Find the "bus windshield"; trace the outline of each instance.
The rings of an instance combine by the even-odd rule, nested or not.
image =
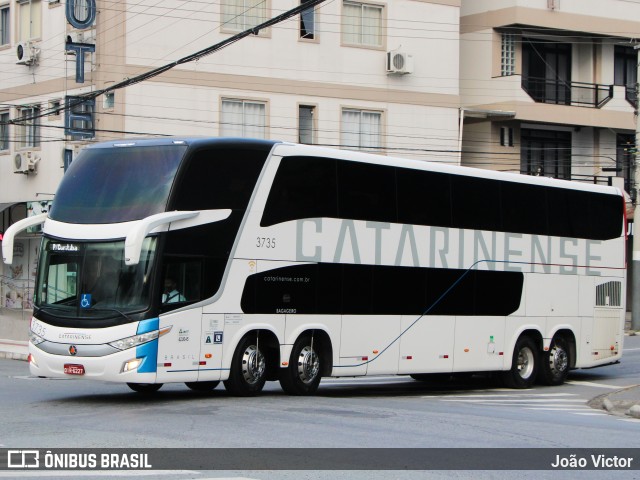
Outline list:
[[[50,213],[50,219],[62,222],[78,224],[101,224],[134,221],[165,211],[172,184],[178,167],[187,148],[183,145],[161,146],[104,147],[86,149],[74,160],[65,174],[56,194],[56,199]]]
[[[56,240],[44,238],[37,279],[34,305],[50,314],[57,316],[91,318],[104,318],[119,314],[141,311],[149,308],[151,302],[150,293],[151,270],[153,266],[157,241],[156,237],[147,237],[144,242],[140,261],[137,265],[127,266],[124,262],[124,241],[117,241],[98,243],[88,243]]]

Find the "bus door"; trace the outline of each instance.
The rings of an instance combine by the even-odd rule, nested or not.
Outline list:
[[[160,316],[160,329],[171,326],[171,331],[159,338],[158,354],[157,383],[180,382],[193,382],[198,380],[200,360],[202,313],[201,307],[182,311],[170,312]]]

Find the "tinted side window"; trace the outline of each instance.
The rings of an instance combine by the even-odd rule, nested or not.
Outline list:
[[[451,177],[453,226],[457,228],[496,231],[502,231],[500,208],[500,181],[455,175]]]
[[[191,291],[191,296],[187,295],[187,301],[195,301],[213,296],[219,288],[232,247],[247,206],[268,153],[265,149],[213,148],[195,152],[180,172],[176,190],[172,194],[169,210],[233,209],[231,215],[223,221],[169,232],[165,235],[165,257],[163,261],[165,265],[174,264],[176,257],[199,264],[190,271],[199,272],[200,278],[197,291]],[[195,298],[196,292],[199,298]]]
[[[399,224],[428,225],[446,227],[451,227],[451,198],[450,175],[439,173],[400,168],[396,169]]]
[[[579,232],[574,231],[574,220],[571,213],[568,195],[570,191],[556,188],[547,188],[548,216],[548,235],[562,237],[574,237]]]
[[[589,199],[587,211],[591,222],[592,238],[602,240],[618,237],[622,234],[622,228],[624,215],[623,212],[623,199],[615,195],[604,195],[591,193]]]
[[[169,209],[187,210],[222,209],[226,208],[235,209],[245,209],[252,193],[268,152],[261,151],[234,149],[211,149],[197,152],[187,161],[185,166],[179,173],[176,191],[172,193],[172,201]]]
[[[524,275],[518,272],[472,271],[444,269],[321,263],[321,264],[289,266],[249,276],[246,280],[242,296],[241,307],[244,313],[346,314],[361,315],[371,314],[410,315],[457,315],[508,316],[518,309],[522,295]]]
[[[334,218],[338,216],[337,209],[336,160],[312,157],[287,157],[282,159],[267,200],[263,216],[261,220],[261,226],[268,226],[296,219],[325,217]]]
[[[397,223],[397,211],[395,185],[395,168],[386,166],[346,161],[338,161],[338,214],[340,218]]]
[[[546,187],[536,186],[512,182],[503,182],[501,185],[501,203],[503,219],[503,228],[506,232],[530,234],[546,235],[548,231],[547,220],[547,204]]]

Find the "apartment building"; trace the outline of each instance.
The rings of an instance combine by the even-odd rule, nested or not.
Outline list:
[[[0,232],[25,215],[46,211],[64,172],[83,146],[96,141],[152,135],[246,136],[336,146],[445,162],[459,162],[459,25],[461,0],[330,0],[269,28],[254,28],[265,21],[302,4],[307,0],[130,1],[112,2],[100,0],[0,0]],[[17,240],[13,266],[0,265],[0,338],[7,338],[7,317],[28,319],[39,245],[34,231]],[[218,51],[181,64],[145,81],[89,98],[80,95],[102,91],[227,40],[251,27],[254,33]]]
[[[585,1],[581,0],[463,0],[461,10],[460,86],[464,120],[462,164],[571,180],[614,184],[635,195],[632,174],[632,158],[635,139],[637,98],[635,93],[637,54],[634,48],[640,35],[640,0]]]

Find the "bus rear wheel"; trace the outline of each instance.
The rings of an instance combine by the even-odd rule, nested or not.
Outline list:
[[[190,389],[194,391],[203,392],[214,390],[218,386],[220,382],[218,381],[205,381],[201,382],[186,382],[185,385]]]
[[[244,397],[256,395],[262,391],[266,381],[266,359],[259,347],[259,342],[257,337],[251,336],[247,336],[242,339],[233,355],[229,378],[224,383],[226,390],[234,396],[240,396]]]
[[[523,336],[518,339],[514,349],[511,369],[503,372],[502,377],[506,385],[511,388],[522,389],[531,388],[536,378],[538,367],[538,349],[534,341],[529,336]]]
[[[566,340],[560,336],[554,336],[548,352],[543,352],[541,368],[539,375],[542,384],[554,386],[563,384],[567,377],[570,368],[569,351]]]
[[[317,391],[321,378],[321,358],[317,351],[313,346],[313,341],[311,336],[304,336],[297,339],[293,347],[288,367],[284,369],[281,369],[279,381],[284,392],[290,395],[311,395]]]
[[[132,390],[138,393],[145,394],[151,394],[156,392],[164,385],[161,383],[154,384],[144,383],[127,383],[127,386]]]

